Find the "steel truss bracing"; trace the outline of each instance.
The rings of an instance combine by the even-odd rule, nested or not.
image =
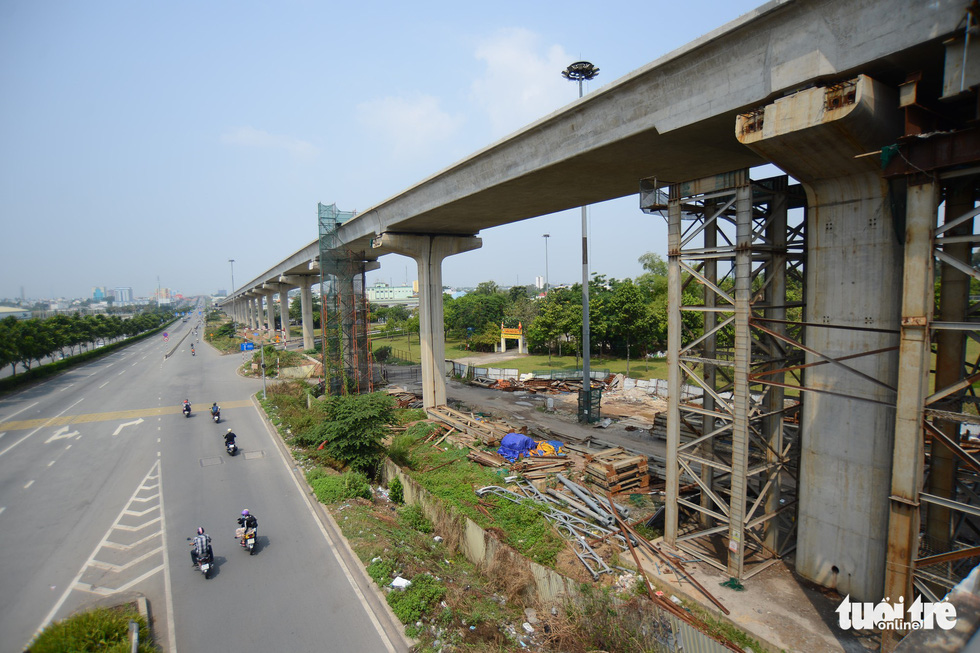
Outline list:
[[[668,204],[668,349],[669,387],[665,537],[667,542],[741,580],[757,573],[794,548],[800,392],[785,390],[802,384],[792,365],[799,360],[804,300],[805,212],[787,210],[804,204],[798,188],[789,189],[786,176],[752,183],[744,170],[687,183],[670,185]],[[681,404],[683,386],[700,387],[703,399]]]
[[[908,177],[906,230],[905,281],[903,288],[902,334],[895,445],[893,467],[886,593],[908,596],[913,588],[926,600],[938,601],[980,562],[980,475],[978,399],[976,385],[980,380],[980,305],[975,294],[970,294],[970,283],[980,279],[972,251],[980,245],[976,222],[980,169],[958,170],[947,176],[941,171],[928,178],[918,174]]]
[[[368,392],[373,391],[373,364],[368,333],[369,313],[365,284],[366,261],[346,248],[337,235],[338,227],[356,214],[337,210],[336,205],[318,204],[318,217],[321,283],[321,306],[322,348],[325,388],[332,395]]]

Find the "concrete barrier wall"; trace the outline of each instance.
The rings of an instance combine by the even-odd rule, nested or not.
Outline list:
[[[472,520],[465,517],[455,517],[430,493],[408,476],[392,461],[386,460],[383,470],[385,484],[397,477],[403,483],[405,504],[419,505],[427,518],[435,524],[457,523],[460,530],[454,534],[441,534],[448,542],[459,540],[459,549],[470,562],[483,568],[488,567],[499,556],[506,556],[509,565],[519,566],[514,573],[527,572],[533,581],[526,591],[529,599],[547,602],[575,593],[575,582],[550,569],[523,557],[488,533]]]

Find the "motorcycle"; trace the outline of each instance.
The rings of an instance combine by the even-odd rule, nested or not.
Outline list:
[[[212,416],[214,423],[219,423],[220,419],[220,411],[218,412],[212,413]]]
[[[236,536],[239,540],[241,546],[249,552],[249,555],[254,555],[256,550],[257,528],[250,528],[246,530],[244,527],[239,527],[236,532]]]
[[[227,453],[231,456],[235,456],[238,450],[237,445],[233,442],[226,442],[226,449]]]
[[[183,407],[183,413],[185,417],[185,418],[189,418],[191,414],[191,408],[188,404]]]
[[[201,571],[206,579],[210,578],[214,562],[212,553],[207,553],[203,558],[198,556],[195,553],[196,568]],[[190,543],[193,547],[193,542]]]

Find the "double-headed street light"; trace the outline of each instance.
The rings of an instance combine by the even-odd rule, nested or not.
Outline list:
[[[583,303],[582,337],[583,371],[584,410],[580,410],[580,421],[589,422],[591,413],[590,333],[589,326],[589,281],[587,208],[584,204],[581,208],[582,236],[582,264],[583,268],[582,281]],[[569,80],[578,82],[579,92],[579,97],[583,97],[583,82],[594,79],[600,70],[588,61],[580,61],[571,64],[562,72],[562,76]]]
[[[545,255],[546,271],[544,289],[546,296],[547,294],[549,285],[548,256],[548,240],[551,234],[543,234],[543,238],[545,239]]]

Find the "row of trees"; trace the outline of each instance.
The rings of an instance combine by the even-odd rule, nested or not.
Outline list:
[[[79,353],[94,346],[103,345],[123,337],[131,337],[158,327],[172,317],[172,313],[166,311],[143,312],[130,318],[122,318],[116,315],[58,315],[44,319],[35,318],[24,320],[10,317],[0,320],[0,367],[11,365],[15,375],[17,363],[28,370],[46,357],[59,353],[63,356],[76,354],[76,348]]]
[[[530,350],[540,353],[574,354],[578,358],[582,351],[582,285],[551,289],[544,298],[532,298],[530,288],[516,286],[503,293],[493,281],[480,283],[476,290],[456,299],[445,297],[445,327],[447,336],[466,338],[471,349],[491,352],[500,339],[500,325],[511,327],[523,326]],[[645,272],[635,279],[620,280],[595,274],[590,281],[590,349],[592,354],[622,356],[627,359],[666,347],[667,327],[667,264],[660,256],[650,253],[639,258]],[[692,313],[689,318],[696,321],[700,316]]]

